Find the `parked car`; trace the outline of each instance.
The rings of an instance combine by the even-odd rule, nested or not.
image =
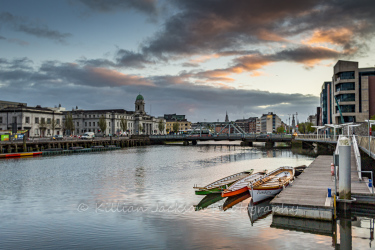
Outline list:
[[[81,137],[81,139],[91,139],[95,138],[95,133],[93,132],[85,132]]]
[[[55,135],[51,138],[54,140],[62,140],[63,138],[63,136],[61,135]]]

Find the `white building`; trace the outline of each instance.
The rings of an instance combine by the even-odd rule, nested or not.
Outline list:
[[[0,132],[12,131],[12,124],[15,123],[18,131],[26,131],[27,136],[32,137],[39,137],[52,136],[56,134],[62,134],[63,108],[60,107],[56,108],[48,108],[39,106],[33,107],[29,107],[25,104],[21,104],[17,106],[8,106],[0,109]]]
[[[88,132],[93,132],[98,134],[113,135],[128,134],[126,135],[139,134],[143,134],[147,135],[154,134],[164,134],[165,132],[166,120],[162,117],[157,118],[146,114],[145,109],[145,102],[142,95],[138,95],[135,102],[135,111],[128,111],[124,109],[89,110],[85,110],[76,108],[70,112],[64,112],[65,116],[69,113],[71,113],[74,124],[74,133],[72,134],[79,135]],[[99,124],[99,120],[103,116],[107,125],[105,131],[101,131]],[[121,124],[122,119],[124,119],[127,125],[126,131],[123,131]],[[163,131],[158,130],[160,121],[164,127]]]

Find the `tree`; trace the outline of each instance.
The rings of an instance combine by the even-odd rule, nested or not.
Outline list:
[[[179,128],[179,124],[180,123],[177,122],[173,123],[173,130],[176,134],[178,132]]]
[[[162,120],[159,120],[158,128],[161,133],[165,132],[164,131],[164,127],[165,128],[164,124]]]
[[[298,126],[298,131],[303,134],[305,134],[305,129],[306,131],[305,127],[305,124],[303,123],[299,123]]]
[[[99,119],[98,126],[99,126],[102,133],[105,134],[105,133],[107,126],[106,120],[104,116],[102,115]]]
[[[41,118],[39,125],[40,134],[43,138],[44,137],[46,128],[47,128],[47,124],[45,120],[45,118]]]
[[[170,129],[168,129],[170,128],[166,129],[166,132],[169,133]]]
[[[144,129],[142,125],[140,123],[139,125],[139,130],[138,134],[139,134],[144,131],[142,130]]]
[[[75,128],[74,125],[74,120],[73,122],[72,114],[69,112],[68,112],[65,117],[65,120],[63,125],[67,135],[71,135]]]
[[[55,133],[55,129],[61,125],[59,124],[58,124],[55,118],[52,118],[52,120],[50,126],[52,130],[52,135],[56,134]]]
[[[123,116],[120,120],[120,126],[123,132],[125,132],[127,129],[127,121]]]
[[[280,134],[284,133],[284,127],[280,126],[279,126],[276,131],[276,133]]]

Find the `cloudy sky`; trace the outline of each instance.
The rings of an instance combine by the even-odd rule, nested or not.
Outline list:
[[[359,62],[360,67],[374,67],[375,2],[371,0],[355,1],[264,0],[260,1],[240,0],[35,0],[0,0],[0,100],[26,102],[31,106],[39,105],[52,107],[59,104],[69,110],[76,106],[85,109],[123,108],[133,110],[136,96],[141,92],[146,102],[146,111],[155,116],[171,113],[185,114],[190,121],[223,121],[227,110],[231,120],[256,116],[272,111],[286,121],[289,114],[298,112],[300,122],[316,111],[323,82],[332,79],[333,65],[339,60],[351,60]]]

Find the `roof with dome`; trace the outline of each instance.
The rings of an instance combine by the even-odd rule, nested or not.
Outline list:
[[[136,101],[139,100],[144,100],[144,97],[140,94],[136,97]]]

